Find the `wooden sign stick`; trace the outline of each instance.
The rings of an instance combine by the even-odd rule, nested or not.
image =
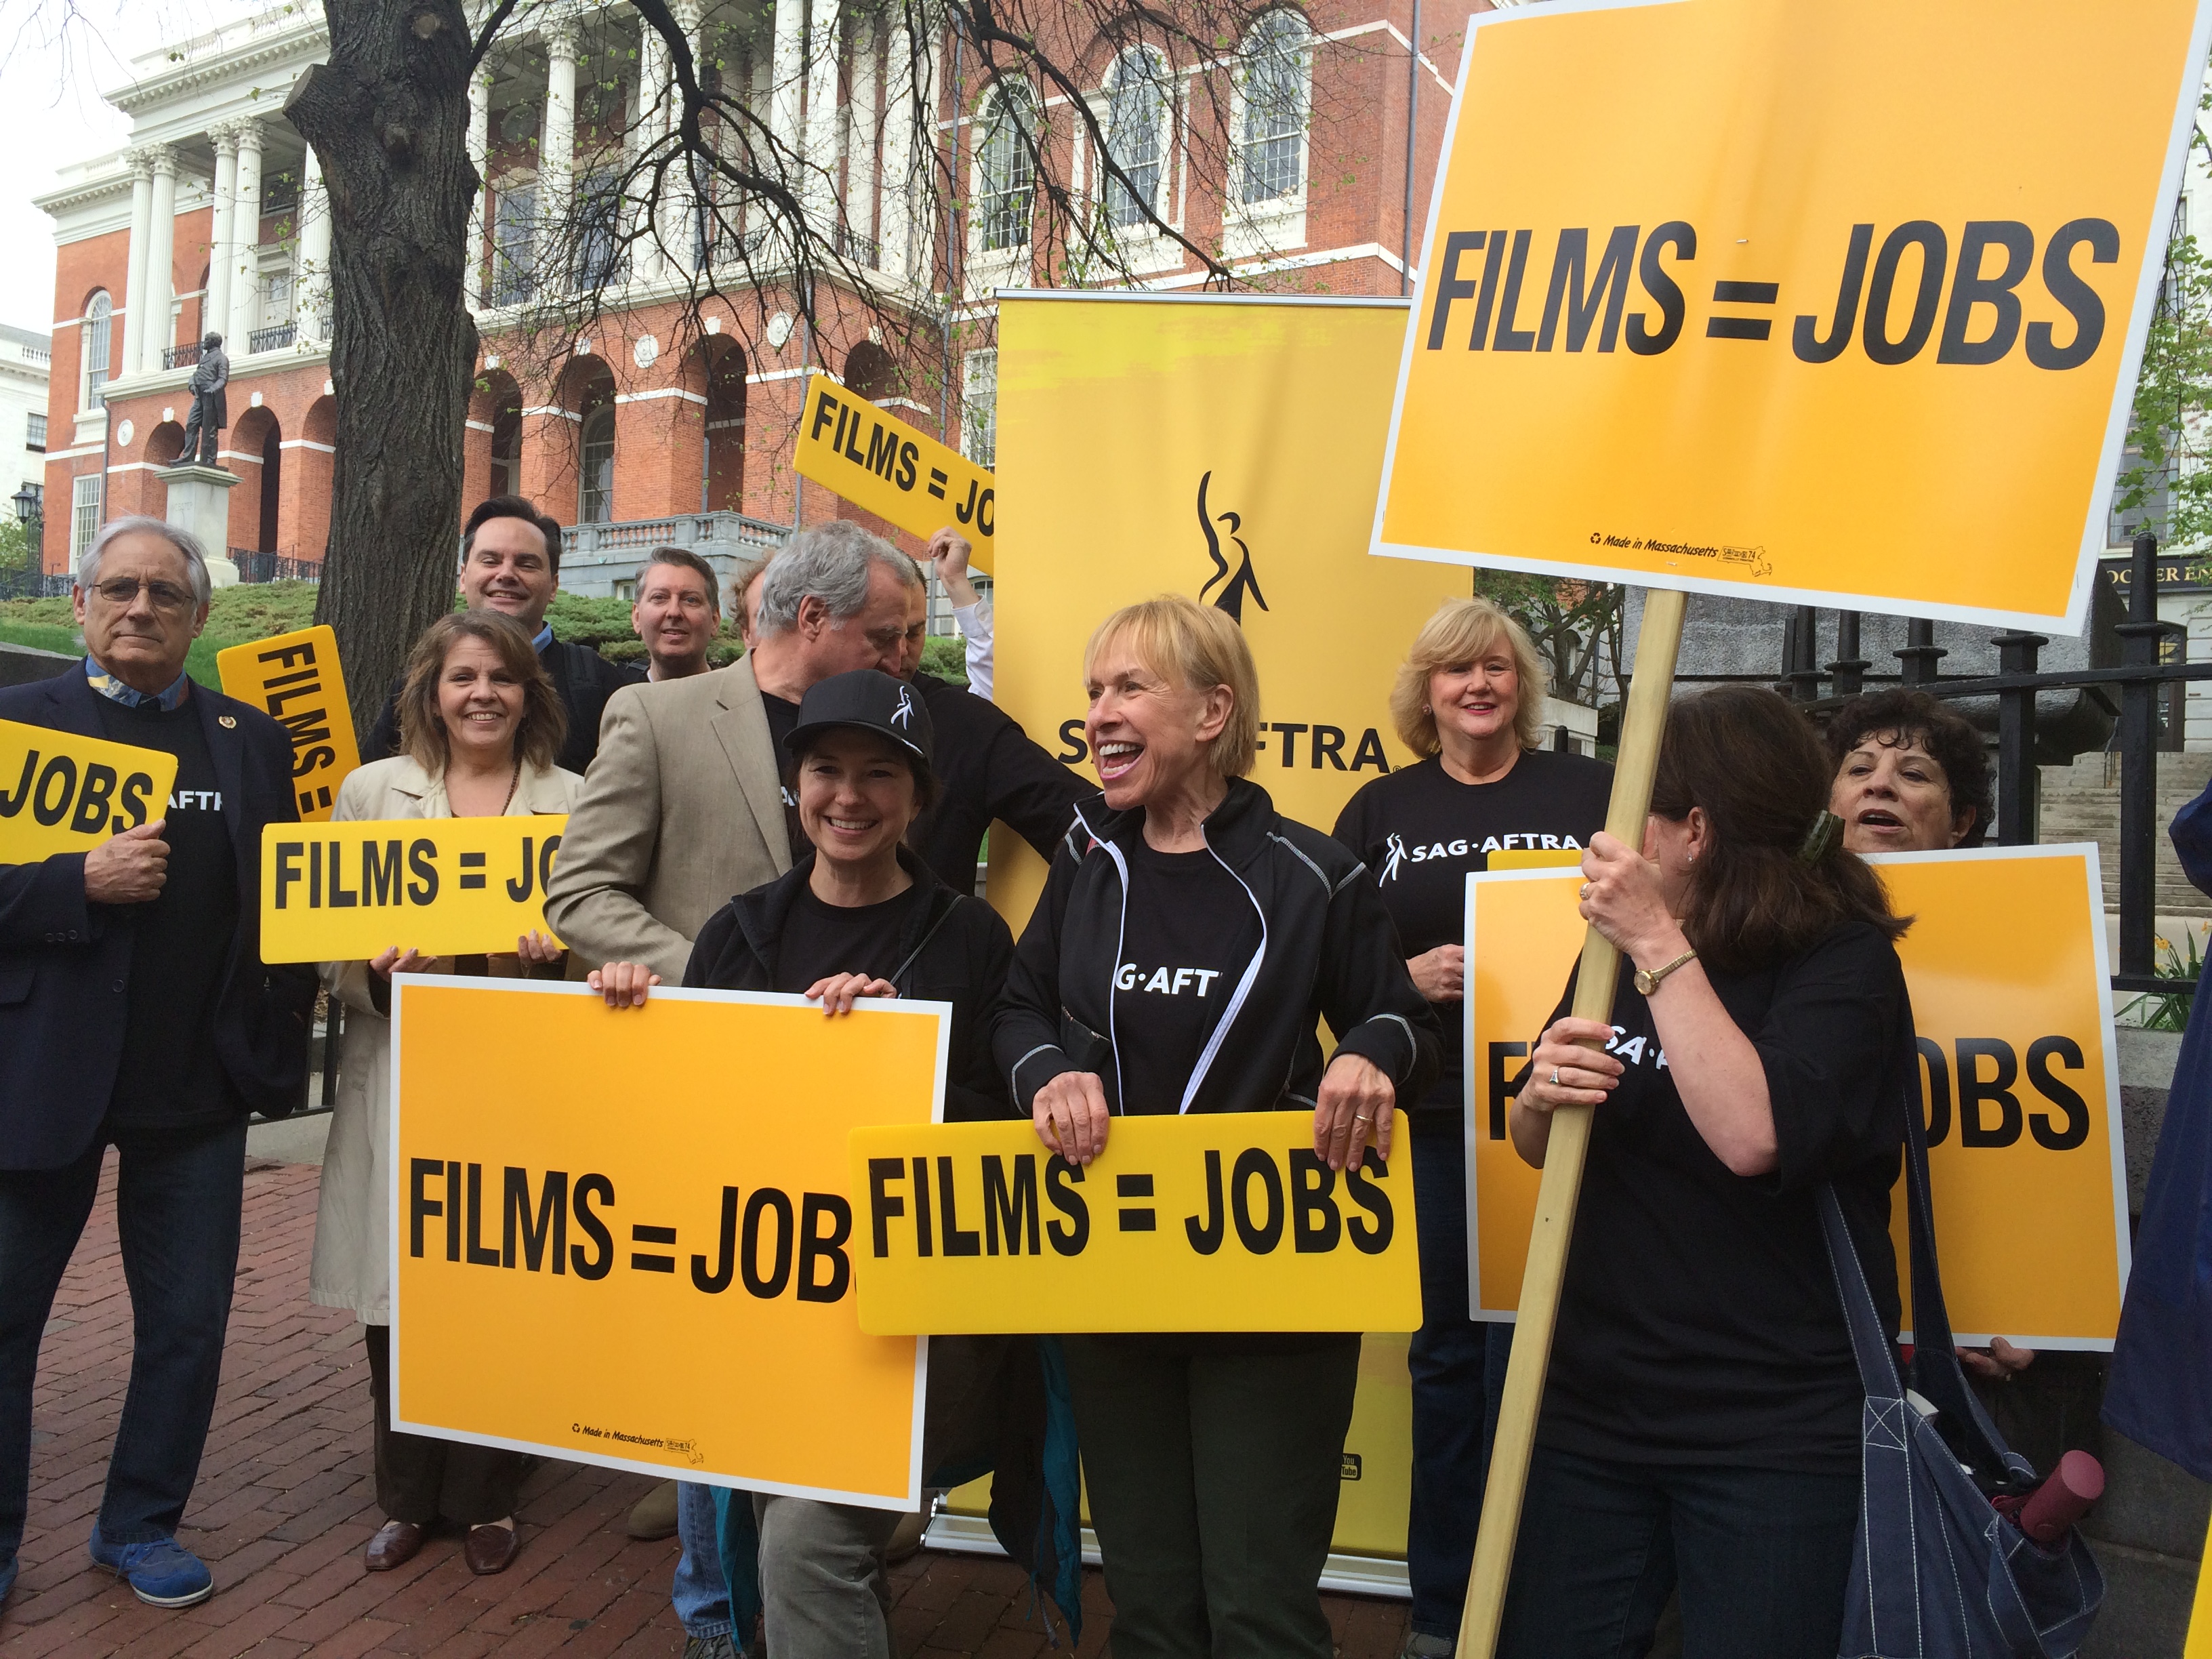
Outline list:
[[[1460,1659],[1493,1659],[1589,1137],[1593,1108],[1567,1105],[1554,1111],[1520,1294],[1511,1357],[1496,1434],[1458,1644]],[[1625,710],[1606,826],[1607,833],[1640,850],[1682,632],[1686,595],[1678,591],[1647,589],[1632,678]],[[1586,936],[1571,1012],[1575,1018],[1610,1023],[1620,952],[1592,927]]]

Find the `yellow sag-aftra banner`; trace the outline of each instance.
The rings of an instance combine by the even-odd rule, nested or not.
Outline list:
[[[222,649],[216,657],[224,694],[265,710],[285,729],[295,754],[293,773],[300,820],[305,823],[327,821],[334,810],[338,786],[360,763],[335,632],[329,625],[318,625]]]
[[[2071,0],[1620,0],[1482,13],[1471,19],[1402,355],[1375,551],[1667,587],[2000,623],[2081,628],[2212,34],[2208,0],[2148,0],[2085,8]]]
[[[18,722],[0,720],[0,863],[34,863],[58,854],[86,852],[117,834],[164,817],[178,763],[170,754]]]
[[[794,460],[798,472],[897,526],[925,538],[947,525],[957,530],[970,544],[972,567],[986,573],[993,568],[997,509],[994,472],[852,392],[826,374],[810,376]]]
[[[868,1003],[834,1020],[802,998],[659,988],[643,1009],[611,1010],[585,986],[401,975],[392,994],[392,1217],[395,1425],[414,1431],[701,1481],[900,1510],[919,1506],[926,1343],[864,1334],[854,1314],[854,1217],[846,1194],[847,1135],[861,1124],[921,1124],[939,1115],[949,1006],[927,1001]]]
[[[1996,1334],[2032,1347],[2110,1351],[2130,1259],[2124,1156],[2098,850],[2087,844],[1873,856],[1897,913],[1916,918],[1899,947],[1916,1018],[1938,1249],[1948,1309],[1960,1341],[1982,1345]],[[1471,874],[1468,905],[1468,1174],[1471,1312],[1477,1319],[1510,1320],[1517,1301],[1540,1175],[1516,1154],[1505,1128],[1511,1084],[1557,1004],[1585,935],[1577,908],[1578,872]],[[1901,1270],[1908,1259],[1902,1188],[1893,1198],[1893,1232]],[[1910,1282],[1902,1283],[1909,1330]]]
[[[565,828],[565,813],[437,819],[362,820],[311,824],[273,823],[264,827],[261,866],[261,951],[268,963],[370,959],[388,947],[413,948],[428,956],[513,951],[520,935],[544,929],[544,894]]]
[[[1004,534],[996,568],[997,702],[1062,761],[1087,770],[1081,654],[1093,628],[1116,607],[1171,591],[1221,608],[1238,621],[1255,654],[1261,687],[1261,750],[1253,775],[1286,816],[1327,830],[1358,786],[1413,760],[1394,735],[1386,707],[1394,674],[1417,631],[1443,600],[1470,592],[1467,573],[1364,558],[1405,301],[1108,295],[1059,292],[1001,295],[999,313],[1000,480]],[[994,836],[990,892],[1018,930],[1042,881],[1042,867],[1018,837]]]
[[[1103,1152],[1085,1168],[1049,1153],[1028,1121],[856,1130],[851,1137],[850,1189],[854,1198],[861,1328],[875,1334],[1242,1331],[1412,1331],[1421,1323],[1411,1144],[1401,1123],[1387,1163],[1370,1150],[1361,1169],[1334,1171],[1311,1151],[1310,1112],[1116,1117]]]

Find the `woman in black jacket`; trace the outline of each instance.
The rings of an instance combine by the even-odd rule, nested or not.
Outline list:
[[[1410,979],[1390,919],[1356,858],[1333,839],[1278,816],[1265,792],[1246,780],[1257,737],[1257,676],[1241,631],[1223,612],[1170,595],[1119,611],[1098,629],[1086,653],[1089,742],[1104,793],[1081,804],[1017,952],[993,1038],[1000,1066],[1046,1145],[1073,1163],[1089,1163],[1104,1147],[1112,1114],[1293,1110],[1312,1115],[1314,1150],[1335,1170],[1360,1167],[1370,1138],[1387,1158],[1395,1103],[1418,1099],[1438,1064],[1437,1021]],[[1116,1656],[1308,1656],[1328,1659],[1333,1641],[1316,1591],[1332,1534],[1359,1353],[1356,1334],[1069,1335],[1064,1350],[1091,1507],[1115,1612]],[[1338,1036],[1326,1064],[1315,1027],[1320,1017]]]
[[[1008,1102],[990,1054],[989,1016],[1005,981],[1012,946],[1007,927],[988,905],[946,888],[902,841],[934,796],[930,716],[909,687],[872,668],[835,676],[809,689],[785,745],[793,766],[800,826],[813,848],[778,879],[732,899],[701,929],[684,978],[686,988],[798,994],[820,1001],[826,1015],[848,1014],[857,999],[907,996],[952,1005],[945,1099],[949,1121],[1009,1116]],[[891,1650],[881,1589],[884,1549],[902,1516],[896,1511],[753,1493],[767,1644],[780,1659],[888,1659]],[[974,1444],[1008,1347],[1006,1339],[933,1342],[925,1444],[926,1468],[936,1467],[944,1443]],[[640,963],[615,963],[589,976],[611,1006],[642,1006],[657,978]]]
[[[1838,1653],[1860,1507],[1863,1390],[1820,1221],[1823,1189],[1832,1189],[1893,1339],[1899,1310],[1888,1213],[1917,1060],[1906,987],[1893,940],[1904,932],[1874,872],[1839,843],[1844,824],[1828,811],[1831,768],[1803,714],[1771,690],[1724,686],[1669,709],[1642,851],[1601,833],[1584,858],[1582,914],[1622,952],[1609,1024],[1570,1018],[1572,984],[1533,1055],[1508,1121],[1516,1150],[1540,1168],[1559,1107],[1595,1108],[1497,1652],[1509,1659],[1589,1659],[1646,1651],[1667,1595],[1679,1584],[1686,1651],[1699,1659],[1826,1659]]]

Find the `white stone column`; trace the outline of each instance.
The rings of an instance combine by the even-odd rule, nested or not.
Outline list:
[[[672,79],[672,56],[660,33],[650,22],[640,21],[636,109],[629,141],[633,168],[665,142],[675,123],[675,101],[680,95]],[[663,279],[668,263],[663,245],[665,234],[656,234],[653,202],[641,204],[631,228],[635,240],[631,264],[637,279],[650,283]],[[678,173],[672,167],[661,174],[664,200],[675,185]],[[634,173],[638,187],[650,189],[651,173]],[[670,222],[664,211],[659,222],[663,227]]]
[[[259,261],[264,126],[260,119],[249,118],[235,123],[238,148],[233,223],[233,269],[227,325],[223,329],[227,352],[234,362],[249,354],[259,296]]]
[[[132,182],[131,214],[126,262],[125,292],[123,297],[124,326],[119,348],[111,334],[108,375],[111,380],[137,374],[142,356],[148,281],[146,268],[152,247],[152,167],[150,154],[142,147],[128,152],[126,159]]]
[[[803,192],[811,225],[817,234],[833,237],[836,231],[837,151],[840,112],[838,102],[842,8],[839,0],[813,0],[806,44],[806,101],[804,132],[805,177]]]
[[[802,112],[806,80],[807,47],[805,24],[806,0],[775,0],[769,125],[772,137],[788,160],[795,159],[802,149]]]
[[[319,157],[311,144],[305,148],[297,222],[299,269],[295,281],[295,314],[298,322],[297,338],[324,343],[329,340],[331,292],[330,269],[332,230],[328,193]]]
[[[695,161],[687,156],[671,168],[664,191],[661,236],[666,246],[668,266],[689,275],[702,268],[702,262],[695,257],[701,234],[699,204],[701,179],[695,179]],[[702,82],[706,73],[707,52],[702,0],[678,0],[671,10],[690,49],[696,77]],[[673,102],[682,95],[672,82],[672,53],[668,59],[668,123],[672,129],[678,125],[680,112]]]
[[[568,257],[574,228],[570,223],[573,191],[575,90],[578,30],[574,18],[562,17],[546,22],[540,32],[548,54],[548,79],[541,134],[536,230],[532,248],[542,293],[564,290],[568,285]]]
[[[880,122],[878,113],[878,71],[876,63],[876,23],[873,18],[861,18],[854,44],[850,100],[847,116],[843,219],[859,238],[870,238],[878,235],[874,210],[878,167],[882,150]],[[879,266],[884,258],[879,242],[875,260],[860,259],[864,266]]]
[[[174,343],[171,312],[173,297],[174,229],[177,156],[171,145],[151,146],[152,194],[145,289],[146,315],[143,320],[138,372],[150,374],[161,370],[163,351]]]
[[[489,137],[489,114],[490,81],[488,70],[472,71],[469,88],[470,112],[466,142],[470,161],[477,171],[479,181],[471,208],[464,280],[464,301],[472,310],[483,305],[485,290],[486,244]]]
[[[235,130],[227,122],[209,128],[216,154],[207,293],[204,297],[202,333],[227,330],[234,274],[234,211],[238,142]]]

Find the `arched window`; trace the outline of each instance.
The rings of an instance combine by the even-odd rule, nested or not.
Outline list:
[[[993,91],[977,152],[977,222],[981,248],[990,251],[1027,246],[1030,238],[1036,172],[1034,147],[1038,130],[1034,95],[1025,84],[1009,82]]]
[[[82,324],[84,390],[82,406],[89,410],[100,404],[100,389],[110,378],[112,303],[109,295],[103,289],[94,294]]]
[[[1160,216],[1170,106],[1165,66],[1155,53],[1143,47],[1131,47],[1117,56],[1107,76],[1108,106],[1104,130],[1108,150],[1129,183],[1108,176],[1103,195],[1107,223],[1117,228],[1146,223],[1148,212]]]
[[[1279,9],[1265,15],[1249,33],[1243,57],[1243,112],[1240,138],[1243,204],[1251,206],[1297,197],[1304,190],[1310,39],[1304,19],[1293,11]]]
[[[578,522],[588,524],[604,523],[611,520],[614,468],[615,434],[615,409],[603,406],[586,416],[581,430],[580,481]]]

